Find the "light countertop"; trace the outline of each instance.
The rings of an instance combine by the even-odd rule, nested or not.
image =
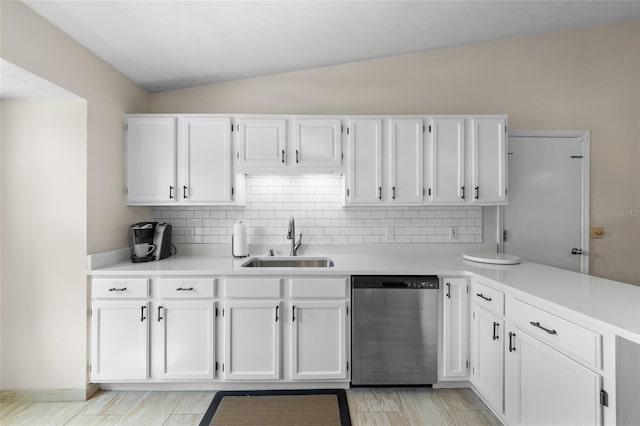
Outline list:
[[[281,276],[302,275],[326,276],[345,275],[427,275],[475,277],[515,296],[552,304],[559,315],[566,310],[585,316],[586,321],[594,320],[621,337],[640,343],[640,287],[525,261],[517,265],[497,265],[480,263],[464,260],[461,255],[466,251],[477,253],[479,248],[491,252],[496,245],[437,245],[321,246],[300,250],[299,256],[330,257],[336,266],[328,268],[247,268],[240,266],[250,258],[233,259],[227,246],[214,247],[203,245],[179,246],[179,254],[160,261],[134,264],[126,259],[126,249],[97,260],[100,255],[89,261],[88,274],[95,277],[140,276],[182,276],[277,275]],[[260,246],[250,251],[263,258],[267,250]],[[278,256],[286,255],[286,247],[277,252]]]

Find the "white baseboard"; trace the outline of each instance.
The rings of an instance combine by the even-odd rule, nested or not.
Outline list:
[[[0,390],[0,402],[61,402],[84,401],[89,399],[100,390],[99,384],[88,384],[85,388],[67,389],[22,389]]]

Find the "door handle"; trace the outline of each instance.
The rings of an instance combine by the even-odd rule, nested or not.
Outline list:
[[[474,198],[477,199],[479,199],[479,187],[477,186],[473,189],[475,190],[475,194]]]
[[[282,163],[285,163],[285,150],[282,150],[281,153],[281,157],[282,155],[281,159]]]
[[[446,283],[447,289],[446,297],[449,298],[451,298],[450,289],[450,283]]]
[[[173,186],[169,186],[169,198],[172,199],[174,198],[173,193],[174,186],[173,188]]]
[[[296,150],[296,163],[299,163],[299,150]]]
[[[517,351],[515,345],[512,340],[516,335],[515,333],[509,332],[509,349],[508,347],[509,352]]]
[[[296,308],[294,304],[292,307],[292,322],[295,322],[296,317],[295,316],[295,312]]]
[[[186,199],[188,198],[187,193],[186,195],[187,187],[188,186],[183,186],[183,198]]]
[[[381,200],[382,199],[381,190],[382,189],[380,185],[378,188],[378,198]]]
[[[461,198],[464,199],[465,199],[465,186],[462,186],[461,189]]]
[[[157,315],[158,317],[157,321],[159,322],[164,319],[162,316],[162,314],[163,306],[158,306],[158,311]]]
[[[482,293],[478,293],[475,295],[487,301],[491,301],[492,299],[492,298],[484,296]]]
[[[497,322],[493,322],[493,334],[492,339],[495,340],[499,339],[499,336],[497,334],[497,328],[499,327],[499,323]]]
[[[571,250],[571,254],[574,255],[580,255],[584,254],[584,251],[580,248],[572,248]]]
[[[141,316],[140,321],[143,322],[146,318],[144,314],[145,312],[146,306],[141,306]]]
[[[394,185],[392,188],[392,199],[394,199],[395,201],[396,195],[396,189]]]
[[[276,306],[275,311],[275,322],[278,322],[279,318],[278,314],[279,310],[279,306],[280,305]]]

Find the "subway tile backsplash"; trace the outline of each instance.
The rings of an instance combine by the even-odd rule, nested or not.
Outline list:
[[[265,176],[247,176],[246,206],[176,207],[154,207],[152,219],[173,224],[173,243],[230,244],[234,223],[242,221],[247,225],[250,244],[287,244],[286,236],[289,216],[295,216],[296,234],[303,233],[303,243],[329,244],[458,243],[482,243],[482,207],[473,206],[435,207],[422,206],[408,207],[390,206],[368,207],[343,207],[341,202],[343,188],[341,176],[292,176],[283,177]],[[450,227],[457,228],[457,239],[450,239]]]

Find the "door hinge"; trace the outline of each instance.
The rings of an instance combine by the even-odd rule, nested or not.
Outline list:
[[[93,316],[92,309],[90,309],[90,317],[92,317]]]
[[[503,230],[503,233],[502,238],[503,242],[506,241],[507,241],[507,230]]]
[[[89,368],[89,372],[92,372],[92,366],[90,363]]]
[[[234,193],[234,187],[232,187],[231,190],[231,194],[233,197]]]
[[[350,191],[348,187],[346,191],[347,197],[351,196],[350,195]]]
[[[239,158],[239,152],[237,152],[236,157],[238,160]]]
[[[346,365],[346,370],[349,371],[349,362],[347,362]]]
[[[125,187],[125,195],[128,195],[128,187]]]
[[[344,153],[341,153],[341,160],[344,160]]]
[[[468,295],[469,291],[469,287],[467,284],[466,288],[466,292]]]
[[[225,310],[223,307],[222,311],[222,315],[224,318],[225,314]]]
[[[341,133],[344,133],[344,127],[341,123],[341,127],[340,125],[341,129]]]
[[[124,128],[125,126],[125,132],[128,131],[128,125],[126,122]]]
[[[222,367],[222,372],[226,371],[225,370],[225,365],[223,362]]]
[[[426,127],[423,123],[423,133],[426,132]]]
[[[468,369],[469,368],[469,364],[470,364],[468,360],[466,362],[466,368]]]
[[[476,311],[472,312],[472,316],[474,320],[476,317],[475,312]]]
[[[346,315],[349,315],[349,308],[347,305],[346,310]]]
[[[607,407],[608,407],[608,394],[605,390],[601,390],[600,393],[600,402],[602,406]]]
[[[472,375],[475,375],[475,368],[472,368]]]
[[[508,130],[508,126],[506,125],[505,125],[505,132],[506,134]]]

